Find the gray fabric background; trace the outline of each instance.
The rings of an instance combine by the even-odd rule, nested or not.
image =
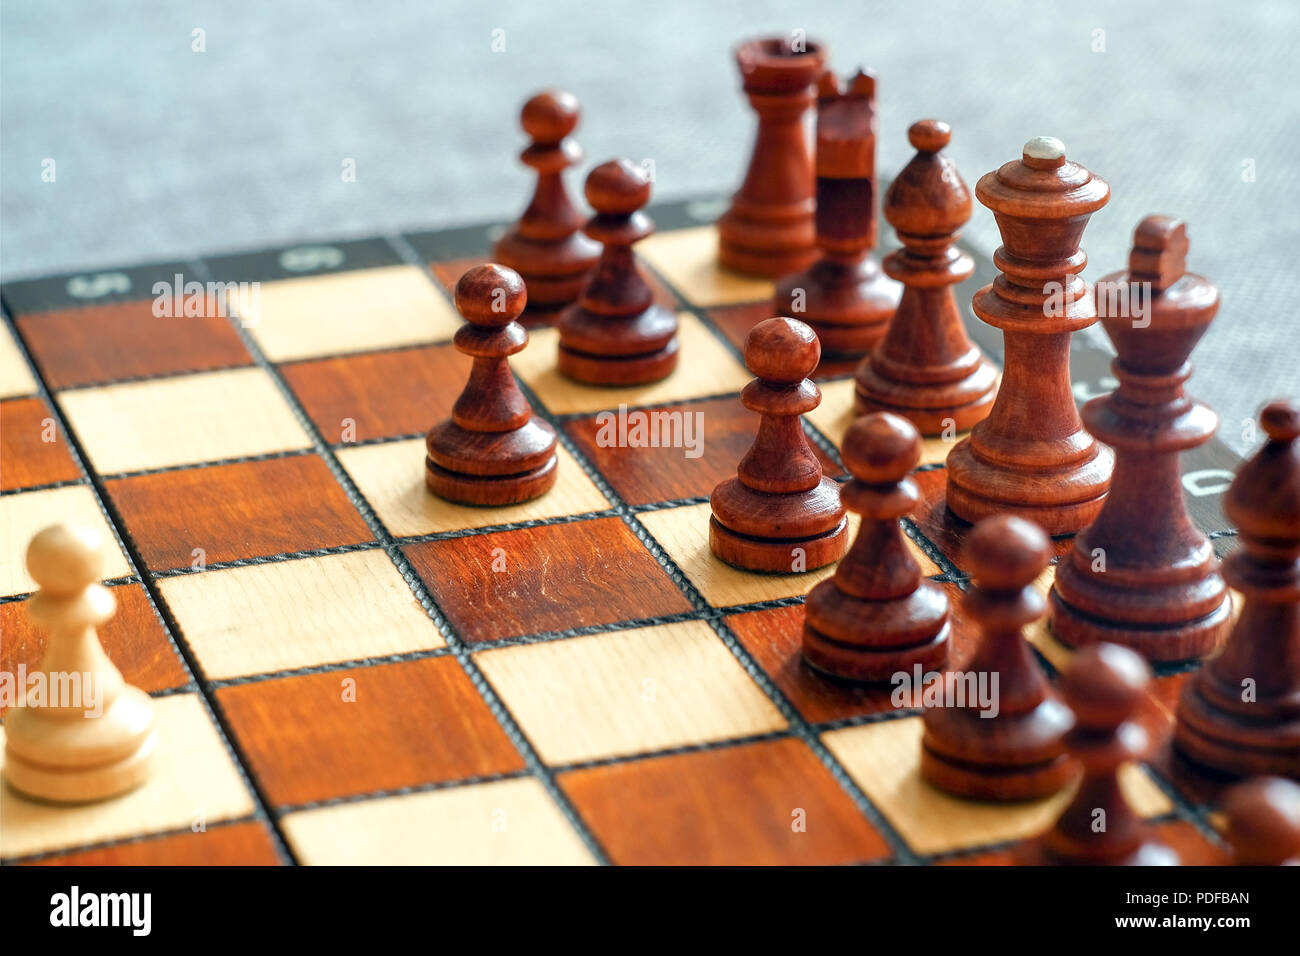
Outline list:
[[[248,248],[304,239],[337,238],[508,217],[518,212],[530,185],[514,158],[522,144],[517,107],[537,87],[560,84],[578,95],[586,108],[579,136],[592,162],[619,155],[655,160],[658,199],[733,190],[743,169],[751,128],[729,49],[738,38],[799,29],[825,41],[841,74],[867,62],[880,73],[880,168],[889,176],[909,158],[905,127],[916,118],[938,115],[954,125],[953,157],[969,183],[1018,154],[1025,139],[1039,133],[1059,136],[1073,157],[1112,183],[1113,197],[1085,235],[1090,280],[1123,265],[1133,226],[1147,212],[1171,212],[1190,221],[1192,267],[1219,283],[1225,307],[1197,353],[1193,391],[1221,411],[1223,439],[1243,451],[1243,425],[1270,396],[1300,393],[1300,338],[1296,320],[1297,174],[1300,6],[1293,0],[1151,4],[1122,0],[1050,2],[802,2],[507,3],[448,0],[390,3],[229,0],[187,3],[6,0],[0,14],[0,263],[5,278]],[[966,239],[988,252],[998,244],[991,213],[978,206]],[[41,182],[42,160],[56,160],[56,182]],[[205,30],[206,53],[191,52],[194,29]],[[356,160],[357,182],[342,181],[342,162]],[[490,49],[497,28],[504,31],[505,52]],[[1245,161],[1254,161],[1255,182],[1242,181]]]

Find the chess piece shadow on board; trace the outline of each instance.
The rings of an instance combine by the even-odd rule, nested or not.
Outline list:
[[[825,356],[832,358],[861,358],[880,340],[899,302],[900,285],[885,275],[872,251],[877,242],[875,157],[876,149],[875,76],[860,69],[843,89],[833,71],[824,71],[818,84],[816,135],[816,241],[820,256],[812,266],[779,281],[774,299],[774,314],[795,316],[811,326],[818,335]]]
[[[888,681],[898,672],[912,673],[914,666],[927,673],[942,667],[948,658],[950,628],[948,599],[942,587],[924,578],[921,568],[908,549],[899,520],[918,506],[920,495],[915,483],[908,476],[921,457],[921,437],[907,420],[887,413],[876,413],[857,419],[847,430],[841,443],[843,462],[854,478],[839,487],[844,507],[863,516],[857,537],[832,577],[817,584],[807,596],[803,643],[803,658],[815,669],[838,679],[857,681]]]
[[[32,622],[46,633],[45,651],[37,671],[45,690],[30,690],[24,704],[6,713],[4,779],[17,791],[49,802],[70,803],[97,801],[121,794],[142,784],[150,774],[156,744],[152,700],[142,691],[128,684],[102,649],[97,631],[117,611],[113,594],[100,583],[106,545],[99,533],[79,526],[55,525],[40,531],[31,541],[26,555],[28,569],[40,590],[28,600],[26,610]]]
[[[904,247],[886,256],[884,270],[903,285],[902,297],[880,343],[856,370],[855,406],[859,412],[888,411],[905,417],[926,436],[969,430],[990,413],[997,385],[997,370],[968,336],[952,288],[974,272],[974,260],[955,246],[960,228],[971,218],[971,194],[953,164],[942,152],[951,139],[950,126],[939,120],[921,120],[908,129],[909,142],[918,152],[892,182],[884,200],[884,213]]]
[[[1112,393],[1089,401],[1081,413],[1089,432],[1116,452],[1111,488],[1096,520],[1077,535],[1072,548],[1060,563],[1050,595],[1052,632],[1071,648],[1104,641],[1128,646],[1150,661],[1177,661],[1203,657],[1219,646],[1231,623],[1231,600],[1210,540],[1192,522],[1184,502],[1179,455],[1210,440],[1218,424],[1214,411],[1184,394],[1183,385],[1192,373],[1188,357],[1219,309],[1218,291],[1206,278],[1186,272],[1186,225],[1168,216],[1149,216],[1137,226],[1128,270],[1110,274],[1096,283],[1096,301],[1102,325],[1118,351],[1111,368],[1119,384]]]
[[[825,70],[827,55],[824,45],[807,38],[797,49],[789,37],[767,37],[744,42],[735,51],[743,88],[759,119],[754,145],[745,177],[724,215],[718,220],[720,264],[742,274],[776,278],[805,269],[817,259],[813,160],[807,145],[803,118],[816,99],[814,86]]]
[[[598,259],[601,247],[581,231],[583,217],[572,204],[563,180],[564,171],[582,160],[582,150],[571,136],[580,119],[579,103],[570,93],[549,89],[534,96],[523,105],[520,122],[531,142],[521,155],[522,162],[536,171],[537,181],[532,199],[518,222],[494,245],[493,260],[517,271],[526,283],[529,305],[549,310],[575,301]]]
[[[642,274],[633,253],[633,244],[653,234],[654,223],[642,210],[651,197],[651,183],[645,171],[625,158],[604,162],[589,173],[585,185],[586,198],[596,212],[586,225],[586,235],[604,245],[598,263],[576,303],[562,313],[557,324],[559,339],[557,366],[560,372],[575,381],[598,386],[629,386],[659,381],[673,372],[678,362],[677,314],[655,302],[654,291]]]
[[[1001,383],[991,411],[947,457],[946,503],[957,516],[971,523],[1006,512],[1034,521],[1051,535],[1076,532],[1096,518],[1109,485],[1114,454],[1084,431],[1072,390],[1069,365],[1071,335],[1095,323],[1097,313],[1086,282],[1078,275],[1088,261],[1079,244],[1090,217],[1109,200],[1109,185],[1079,164],[1067,160],[1064,144],[1048,136],[1027,141],[1021,157],[982,177],[975,188],[978,200],[993,211],[1003,242],[993,256],[1001,275],[973,295],[972,307],[979,319],[1003,331],[1004,359]]]
[[[557,472],[557,437],[551,425],[536,417],[510,371],[508,357],[527,347],[528,334],[518,320],[528,298],[522,278],[514,271],[495,263],[470,268],[458,281],[454,294],[455,306],[466,321],[453,338],[456,349],[474,358],[468,382],[454,405],[450,418],[432,427],[426,437],[426,483],[430,491],[445,499],[463,504],[496,506],[522,502],[542,495],[555,484]]]
[[[1229,776],[1275,775],[1300,780],[1300,401],[1278,401],[1265,406],[1259,418],[1267,440],[1256,454],[1240,466],[1224,500],[1225,515],[1238,530],[1241,544],[1224,562],[1225,580],[1244,597],[1239,614],[1219,653],[1205,662],[1184,686],[1176,715],[1175,748],[1201,767]]]
[[[969,676],[987,681],[987,692],[958,699],[955,690],[938,706],[925,707],[920,773],[932,786],[963,797],[995,801],[1017,801],[1047,796],[1060,790],[1074,778],[1077,768],[1065,752],[1064,736],[1071,725],[1070,714],[1048,681],[1022,631],[1042,616],[1046,603],[1033,583],[1051,563],[1051,543],[1039,526],[1015,516],[1005,515],[981,520],[966,539],[964,564],[970,569],[973,587],[964,594],[965,611],[980,631],[978,647],[953,680]]]
[[[746,365],[757,377],[741,391],[742,404],[761,416],[754,443],[738,465],[737,476],[717,484],[711,495],[710,548],[720,560],[744,570],[773,573],[794,573],[820,568],[842,557],[848,545],[848,527],[837,484],[826,476],[803,430],[801,416],[817,408],[822,392],[809,378],[821,358],[817,335],[804,322],[778,316],[759,323],[747,335],[744,351]]]

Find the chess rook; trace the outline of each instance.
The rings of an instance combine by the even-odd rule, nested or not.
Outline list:
[[[522,350],[528,343],[527,331],[516,321],[528,301],[523,280],[516,272],[501,265],[489,264],[470,269],[458,280],[454,296],[457,309],[467,322],[453,337],[456,348],[474,359],[468,382],[453,407],[451,418],[434,426],[427,434],[426,484],[433,493],[448,500],[471,505],[506,505],[534,498],[548,491],[556,482],[556,434],[548,423],[537,419],[511,373],[507,357]]]
[[[847,524],[837,485],[824,472],[803,431],[800,416],[819,406],[821,390],[807,378],[817,366],[821,353],[816,334],[806,324],[780,316],[757,324],[747,335],[744,352],[747,367],[758,377],[741,392],[743,406],[760,414],[760,424],[753,446],[739,463],[737,477],[721,482],[711,494],[710,547],[717,557],[733,566],[753,571],[787,573],[816,569],[841,558],[848,544]]]
[[[1275,775],[1300,780],[1300,402],[1276,402],[1265,407],[1259,419],[1268,439],[1256,455],[1241,466],[1225,497],[1225,514],[1238,529],[1242,545],[1223,562],[1226,581],[1245,597],[1240,613],[1219,654],[1209,659],[1185,686],[1177,712],[1174,743],[1183,754],[1201,766],[1232,776]]]
[[[978,318],[1004,331],[1004,364],[1002,381],[991,412],[952,450],[947,460],[947,504],[955,514],[971,523],[1000,512],[1032,519],[1052,535],[1075,532],[1090,523],[1099,512],[1109,484],[1114,454],[1085,432],[1074,400],[1069,367],[1071,334],[1095,323],[1096,311],[1087,285],[1078,275],[1088,259],[1078,246],[1090,216],[1108,202],[1109,186],[1082,166],[1068,161],[1061,141],[1043,136],[1027,142],[1022,157],[979,179],[976,197],[993,211],[1003,240],[993,259],[1002,274],[975,294],[972,306]]]
[[[919,490],[907,476],[921,458],[920,436],[907,420],[883,412],[861,417],[849,427],[841,444],[843,461],[854,479],[840,487],[843,505],[863,516],[857,538],[831,578],[821,582],[808,594],[803,639],[803,657],[813,668],[839,678],[857,681],[887,681],[899,671],[911,673],[916,665],[926,672],[942,666],[947,659],[950,630],[948,600],[942,587],[924,579],[920,567],[909,551],[899,520],[919,504]]]
[[[1276,777],[1255,777],[1229,788],[1223,799],[1222,810],[1227,822],[1225,836],[1232,849],[1232,862],[1236,865],[1259,866],[1300,866],[1300,786],[1290,780]]]
[[[548,90],[531,97],[522,108],[521,123],[531,142],[521,155],[522,162],[536,171],[537,179],[534,195],[519,221],[494,245],[493,259],[519,273],[526,283],[529,302],[534,307],[553,308],[569,304],[577,298],[599,256],[600,246],[581,232],[583,219],[571,202],[563,180],[563,171],[582,160],[582,150],[570,135],[578,124],[580,113],[577,99],[564,91]]]
[[[887,410],[910,420],[925,436],[939,435],[948,429],[966,431],[989,414],[997,384],[997,370],[968,337],[951,287],[969,278],[975,268],[972,258],[954,247],[960,228],[971,218],[971,195],[953,164],[941,151],[950,142],[950,126],[940,120],[921,120],[908,129],[909,142],[918,152],[893,181],[885,197],[884,213],[904,247],[885,258],[884,271],[904,285],[901,300],[882,340],[856,371],[855,403],[858,411]]]
[[[744,90],[758,117],[758,128],[747,173],[727,212],[719,220],[719,260],[724,266],[742,273],[775,278],[809,267],[816,258],[814,171],[803,125],[803,116],[816,100],[814,87],[825,68],[826,52],[820,44],[808,39],[798,51],[787,37],[757,39],[742,44],[735,50]]]
[[[1213,319],[1219,304],[1217,289],[1203,277],[1185,271],[1186,225],[1168,216],[1151,216],[1137,227],[1128,271],[1109,274],[1095,285],[1100,321],[1119,354],[1111,365],[1119,386],[1111,394],[1091,400],[1081,412],[1089,433],[1116,452],[1111,488],[1096,521],[1079,533],[1068,556],[1060,563],[1050,597],[1051,623],[1057,638],[1073,648],[1101,641],[1129,646],[1150,661],[1177,661],[1205,656],[1221,642],[1230,625],[1230,600],[1211,542],[1190,520],[1183,498],[1179,453],[1203,445],[1214,433],[1218,420],[1209,408],[1184,395],[1183,385],[1192,372],[1187,358]]]
[[[997,516],[977,523],[966,542],[965,561],[973,577],[973,588],[965,594],[964,609],[981,631],[976,653],[945,681],[985,681],[997,711],[991,716],[969,692],[959,706],[946,698],[943,706],[927,706],[923,714],[924,730],[920,770],[923,777],[937,788],[968,798],[1002,801],[1031,799],[1052,794],[1069,783],[1077,769],[1065,753],[1064,736],[1071,724],[1070,714],[1049,684],[1021,630],[1041,617],[1046,603],[1033,583],[1050,564],[1050,543],[1043,531],[1032,523],[1013,516]]]
[[[1121,789],[1118,773],[1126,763],[1145,757],[1153,744],[1147,731],[1134,717],[1149,684],[1150,670],[1145,661],[1133,651],[1118,645],[1094,644],[1074,655],[1061,678],[1061,692],[1074,714],[1074,725],[1066,739],[1067,750],[1082,767],[1082,778],[1075,796],[1051,829],[1023,851],[1021,863],[1063,865],[1179,865],[1177,852],[1154,839],[1146,822],[1132,809]]]
[[[28,570],[41,589],[26,602],[29,619],[47,633],[45,652],[39,667],[46,690],[6,713],[4,777],[12,788],[43,800],[62,803],[88,802],[108,798],[137,787],[148,778],[155,749],[152,700],[142,691],[127,684],[103,650],[96,629],[113,617],[117,604],[111,592],[100,583],[106,547],[99,533],[83,528],[55,524],[34,536],[26,553]]]
[[[899,302],[900,286],[882,273],[879,262],[871,253],[877,242],[875,214],[876,192],[875,156],[876,152],[875,76],[860,70],[842,90],[833,72],[827,70],[819,80],[816,151],[816,243],[821,256],[810,268],[783,279],[777,286],[774,304],[775,314],[796,316],[816,330],[825,355],[857,358],[867,353],[881,337]]]
[[[585,194],[596,214],[586,225],[586,235],[604,245],[599,261],[577,303],[563,312],[558,322],[559,337],[558,368],[564,375],[585,384],[612,386],[645,384],[667,377],[678,362],[677,316],[654,302],[654,292],[639,270],[631,246],[653,233],[653,222],[641,209],[650,200],[651,182],[643,170],[624,158],[597,165],[586,179]]]

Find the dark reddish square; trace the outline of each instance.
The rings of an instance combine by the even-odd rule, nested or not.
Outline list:
[[[272,866],[281,864],[268,827],[261,822],[249,821],[211,827],[201,832],[187,832],[132,841],[96,849],[65,854],[41,860],[38,865],[47,866]]]
[[[334,443],[367,440],[422,433],[447,416],[466,381],[473,361],[448,344],[435,346],[365,354],[285,365],[280,369],[327,442]],[[344,433],[350,421],[353,433],[350,437]]]
[[[0,491],[75,480],[82,477],[80,470],[71,456],[63,432],[57,427],[48,405],[39,396],[0,402]]]
[[[807,721],[820,723],[897,710],[893,699],[894,685],[865,686],[831,680],[808,667],[802,659],[802,630],[806,613],[803,604],[744,613],[727,618],[727,622],[745,647]],[[962,612],[959,590],[952,583],[941,583],[949,598],[951,613],[950,663],[960,664],[972,653],[978,640],[978,632]]]
[[[106,653],[128,682],[148,693],[182,686],[189,682],[188,673],[170,641],[142,586],[138,584],[125,584],[110,589],[117,602],[117,613],[98,632]],[[24,601],[0,604],[0,672],[13,674],[23,664],[29,673],[37,668],[44,652],[46,635],[29,622]]]
[[[171,471],[114,480],[106,484],[147,564],[155,570],[189,566],[196,561],[195,549],[202,549],[203,562],[210,563],[372,541],[371,532],[323,461],[313,454],[276,459]]]
[[[369,667],[332,671],[238,685],[218,690],[217,698],[270,800],[277,805],[297,805],[352,795],[508,773],[522,769],[524,762],[454,657],[444,656]]]
[[[636,420],[628,418],[629,425],[620,427],[618,414],[607,422],[599,416],[570,422],[566,429],[620,495],[632,505],[707,496],[720,481],[736,476],[736,466],[752,445],[760,416],[746,409],[735,396],[700,402],[629,411],[626,415],[675,416],[671,419],[650,418],[643,420],[654,427],[654,434],[687,435],[687,424],[693,442],[698,442],[699,456],[689,458],[684,447],[630,447],[625,439]],[[843,473],[815,444],[813,449],[831,478]],[[601,444],[612,439],[616,444]]]
[[[823,865],[878,860],[889,857],[889,847],[823,765],[800,740],[786,739],[609,765],[560,774],[559,783],[615,863],[634,865]],[[801,815],[807,827],[797,826]]]
[[[158,317],[153,314],[153,300],[146,300],[36,314],[18,318],[16,323],[51,389],[126,379],[249,365],[252,360],[228,318],[222,316],[202,317]]]
[[[665,615],[692,610],[690,603],[623,521],[617,518],[601,518],[414,544],[405,548],[416,569],[465,640],[477,642]],[[507,570],[496,571],[492,565],[502,556]]]
[[[769,301],[712,308],[705,313],[731,343],[743,352],[746,336],[755,325],[775,315],[773,304]],[[853,373],[861,362],[860,358],[844,359],[824,357],[812,377],[818,381],[841,377]]]

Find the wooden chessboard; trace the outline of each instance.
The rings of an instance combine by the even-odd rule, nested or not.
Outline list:
[[[749,575],[720,564],[708,551],[708,495],[750,445],[756,419],[736,397],[749,378],[738,355],[746,330],[770,314],[771,285],[722,273],[714,266],[716,202],[699,201],[652,208],[660,232],[637,247],[665,302],[680,310],[682,362],[668,380],[622,391],[573,385],[554,372],[556,333],[534,315],[531,345],[512,364],[534,405],[561,433],[559,484],[538,501],[481,510],[438,502],[423,487],[423,432],[447,414],[469,367],[449,342],[459,322],[446,291],[500,231],[482,227],[290,248],[15,283],[3,288],[7,327],[0,348],[3,473],[0,495],[0,667],[35,666],[42,648],[21,607],[32,586],[21,559],[31,533],[58,519],[102,527],[118,545],[108,573],[121,610],[102,638],[126,677],[155,696],[160,743],[156,775],[139,791],[99,805],[59,808],[31,803],[6,787],[0,797],[0,854],[7,863],[691,863],[1008,862],[1012,845],[1047,826],[1067,797],[1009,806],[968,803],[934,791],[918,777],[920,717],[877,692],[828,683],[800,664],[802,596],[831,570],[788,576]],[[1218,787],[1179,765],[1167,748],[1126,776],[1128,794],[1190,862],[1218,860],[1213,824]],[[925,571],[955,599],[954,661],[971,651],[973,632],[960,612],[962,525],[944,507],[946,441],[929,440],[918,476],[925,503],[907,529]],[[596,413],[623,405],[702,413],[704,453],[692,459],[679,448],[606,448],[597,443]],[[1235,457],[1217,443],[1185,456],[1190,509],[1222,555],[1236,542],[1219,509]],[[185,280],[260,283],[241,316],[156,318],[153,286]],[[836,444],[851,417],[851,367],[822,367],[823,405],[805,423],[829,475],[842,476]],[[1079,400],[1110,389],[1108,354],[1077,335],[1072,370]],[[1164,737],[1185,669],[1161,669],[1142,718]],[[1031,639],[1052,672],[1069,654],[1039,625]],[[968,316],[971,334],[997,359],[1001,336]],[[992,275],[988,255],[976,255],[980,270],[957,294],[962,303]]]

